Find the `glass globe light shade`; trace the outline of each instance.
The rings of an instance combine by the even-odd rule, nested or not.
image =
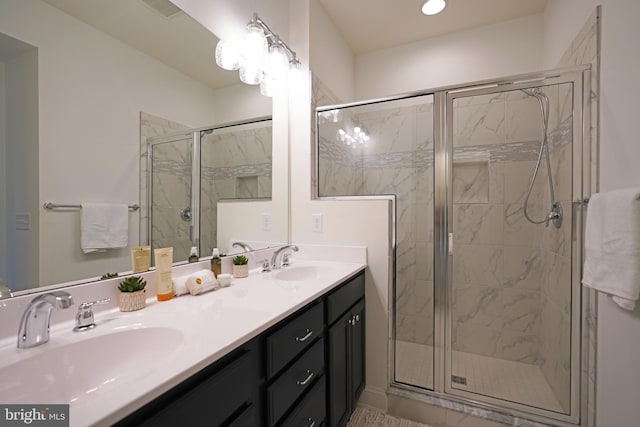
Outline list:
[[[270,72],[276,80],[280,80],[285,79],[289,69],[289,59],[286,52],[284,48],[278,44],[274,44],[274,45],[270,47],[269,54],[269,66]]]
[[[273,75],[269,74],[265,74],[261,83],[260,84],[260,93],[264,96],[271,97],[275,94],[276,88],[276,81]]]
[[[247,84],[252,85],[257,85],[261,83],[263,79],[263,72],[259,64],[255,61],[250,60],[246,60],[240,65],[239,76],[241,81]]]
[[[266,37],[262,28],[256,24],[249,24],[247,27],[247,35],[244,44],[244,55],[247,60],[260,64],[264,61],[268,50],[268,45]]]
[[[435,15],[443,11],[446,5],[445,0],[427,0],[422,7],[422,13],[426,15]]]
[[[240,67],[241,57],[237,51],[230,43],[220,40],[217,45],[215,51],[215,60],[217,65],[223,69],[228,70],[238,70]]]

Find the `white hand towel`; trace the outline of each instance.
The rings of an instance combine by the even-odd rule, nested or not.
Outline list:
[[[610,295],[619,306],[628,310],[633,310],[640,293],[640,188],[633,188],[613,191],[594,195],[589,200],[587,215],[585,237],[585,262],[582,283],[587,286]]]
[[[81,206],[81,247],[84,253],[101,252],[114,248],[122,248],[128,246],[128,206],[124,204],[113,204],[83,203]]]

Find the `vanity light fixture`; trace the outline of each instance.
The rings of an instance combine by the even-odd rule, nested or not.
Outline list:
[[[355,126],[353,129],[353,135],[340,128],[337,133],[337,139],[341,142],[346,143],[346,145],[355,147],[359,145],[367,144],[370,140],[370,136],[366,132],[366,131],[359,126]]]
[[[429,16],[437,14],[443,11],[446,6],[446,0],[427,0],[422,7],[422,13]]]
[[[260,85],[260,92],[266,96],[273,96],[277,83],[283,81],[286,77],[290,68],[300,68],[300,63],[295,52],[293,51],[254,13],[253,18],[247,25],[247,34],[242,47],[235,46],[221,39],[216,46],[215,56],[216,64],[225,70],[239,70],[241,82],[252,85]]]

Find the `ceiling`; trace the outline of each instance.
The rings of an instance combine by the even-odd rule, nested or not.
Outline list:
[[[434,16],[425,16],[420,12],[424,0],[319,0],[351,49],[356,55],[380,49],[396,46],[442,35],[523,17],[542,12],[547,4],[547,0],[447,0],[447,6],[443,12]]]
[[[218,38],[185,13],[181,12],[167,18],[141,0],[42,0],[47,3],[90,25],[178,70],[196,80],[214,89],[240,83],[238,73],[227,71],[217,67],[213,58]],[[161,4],[168,2],[164,1],[155,2]]]
[[[434,16],[423,16],[420,11],[423,0],[319,0],[355,55],[461,31],[542,12],[548,0],[447,0],[447,7],[441,14]],[[182,11],[168,19],[151,8],[146,2],[165,4],[168,0],[44,0],[45,2],[167,64],[212,88],[219,88],[240,83],[238,73],[223,70],[216,66],[212,57],[218,38]],[[245,0],[246,6],[255,8],[254,0]]]

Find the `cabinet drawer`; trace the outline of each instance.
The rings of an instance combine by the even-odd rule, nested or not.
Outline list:
[[[252,404],[248,407],[236,418],[227,426],[230,427],[254,427],[258,424],[256,418],[256,412],[255,405]]]
[[[314,342],[316,338],[321,337],[323,332],[323,304],[319,303],[307,310],[302,314],[289,321],[283,326],[275,332],[268,336],[266,340],[267,372],[267,378],[271,378],[293,359],[297,355],[307,348]]]
[[[326,411],[325,398],[325,380],[323,376],[314,387],[300,403],[292,413],[282,424],[282,427],[319,427],[324,423]]]
[[[227,364],[214,374],[203,379],[200,383],[189,390],[181,394],[172,401],[167,401],[161,406],[155,408],[151,414],[146,410],[147,414],[142,420],[133,418],[126,420],[122,425],[160,427],[182,425],[201,425],[203,421],[202,408],[215,408],[215,410],[208,410],[206,414],[206,424],[212,426],[218,426],[223,424],[233,415],[250,404],[252,395],[254,370],[252,360],[256,355],[250,351],[242,353],[239,357]],[[171,392],[164,396],[169,397]]]
[[[359,274],[344,285],[330,294],[327,298],[327,324],[332,324],[347,310],[361,298],[364,296],[365,290],[364,272]]]
[[[324,369],[324,340],[320,339],[308,350],[271,385],[267,390],[267,396],[269,420],[269,426],[274,425],[299,397],[314,384],[319,377],[323,375]]]

